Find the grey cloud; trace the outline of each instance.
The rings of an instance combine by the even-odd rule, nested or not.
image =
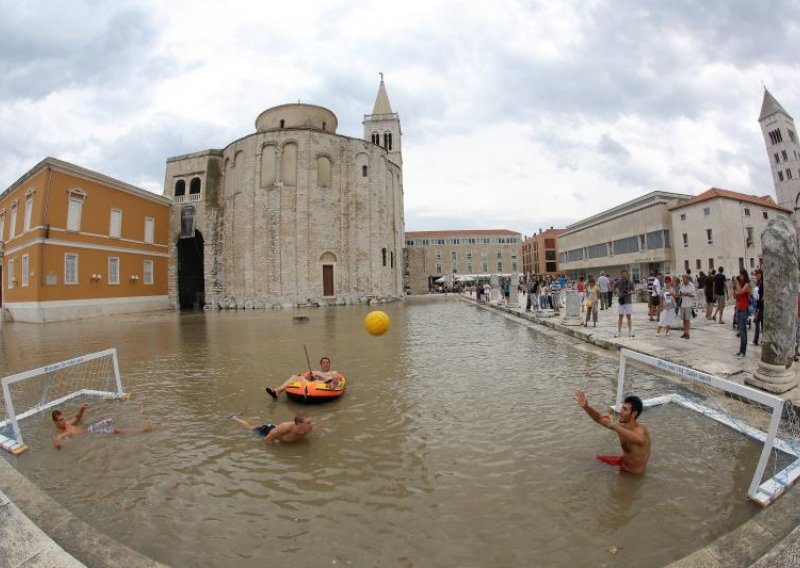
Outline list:
[[[597,147],[597,151],[611,158],[620,159],[626,161],[630,156],[629,151],[622,145],[616,141],[607,133],[602,135]]]

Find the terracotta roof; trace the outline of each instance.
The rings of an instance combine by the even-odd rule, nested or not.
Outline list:
[[[435,237],[457,236],[472,235],[504,235],[519,236],[520,233],[504,229],[498,229],[494,230],[460,230],[438,231],[405,231],[406,238]]]
[[[696,203],[720,197],[753,204],[777,210],[791,214],[792,212],[784,208],[777,205],[771,197],[767,195],[760,197],[753,195],[749,195],[724,189],[716,188],[710,188],[710,189],[676,206],[670,208],[671,211],[686,207]]]

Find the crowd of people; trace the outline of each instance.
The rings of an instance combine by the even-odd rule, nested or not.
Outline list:
[[[749,338],[752,330],[752,345],[759,345],[762,335],[763,318],[765,301],[762,271],[758,268],[751,274],[743,268],[730,279],[721,266],[707,274],[702,270],[695,276],[690,269],[680,275],[662,274],[655,270],[637,286],[624,269],[617,276],[601,271],[596,279],[592,274],[569,281],[565,274],[551,275],[528,275],[520,280],[519,291],[525,298],[526,311],[550,310],[558,315],[564,304],[563,290],[574,289],[580,296],[584,327],[597,326],[600,311],[612,310],[615,302],[617,316],[615,337],[622,336],[624,323],[628,337],[635,337],[632,321],[633,303],[646,294],[649,321],[654,322],[656,336],[671,337],[672,323],[677,317],[680,322],[680,339],[691,340],[693,322],[704,315],[706,321],[724,325],[729,322],[738,340],[738,349],[734,355],[737,359],[746,357]],[[510,292],[510,278],[499,280],[499,289],[494,290],[489,283],[480,283],[474,287],[476,301],[481,302],[498,301],[507,303]],[[795,361],[800,357],[800,290],[798,290],[798,322],[796,332]]]

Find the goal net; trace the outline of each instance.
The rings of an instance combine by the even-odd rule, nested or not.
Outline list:
[[[670,403],[677,404],[727,426],[763,444],[747,494],[750,499],[763,506],[769,505],[800,477],[800,420],[791,402],[765,392],[667,361],[625,349],[620,351],[620,362],[614,410],[619,411],[625,396],[635,394],[641,398],[646,408]],[[667,378],[633,370],[631,363],[638,363],[667,372]]]
[[[59,362],[36,369],[4,377],[1,382],[3,394],[2,407],[3,419],[0,423],[0,447],[14,454],[19,454],[26,450],[21,431],[20,422],[26,418],[42,413],[46,410],[78,397],[124,398],[116,350],[112,348],[107,350]]]

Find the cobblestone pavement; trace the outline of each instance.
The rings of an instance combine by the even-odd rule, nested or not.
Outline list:
[[[616,305],[598,312],[597,327],[590,322],[588,327],[564,325],[565,308],[557,315],[550,310],[525,312],[526,296],[520,293],[518,306],[506,306],[504,302],[490,301],[492,307],[607,349],[625,348],[667,360],[739,383],[757,370],[762,347],[753,345],[753,328],[748,328],[748,343],[746,357],[739,360],[735,356],[739,348],[739,339],[731,325],[733,313],[732,307],[725,308],[724,325],[706,319],[704,311],[697,310],[697,317],[691,321],[690,339],[682,339],[681,321],[676,318],[668,336],[657,335],[657,321],[649,321],[647,303],[634,303],[632,319],[632,337],[628,337],[627,322],[623,321],[622,334],[616,338],[618,317]],[[754,568],[776,568],[800,566],[800,484],[791,489],[772,506],[762,511],[751,521],[705,548],[674,564],[675,567],[720,567],[750,565]],[[800,401],[800,388],[795,388],[779,396],[785,400]],[[800,372],[800,362],[794,366],[796,374]],[[466,294],[462,296],[474,302],[473,298]]]

